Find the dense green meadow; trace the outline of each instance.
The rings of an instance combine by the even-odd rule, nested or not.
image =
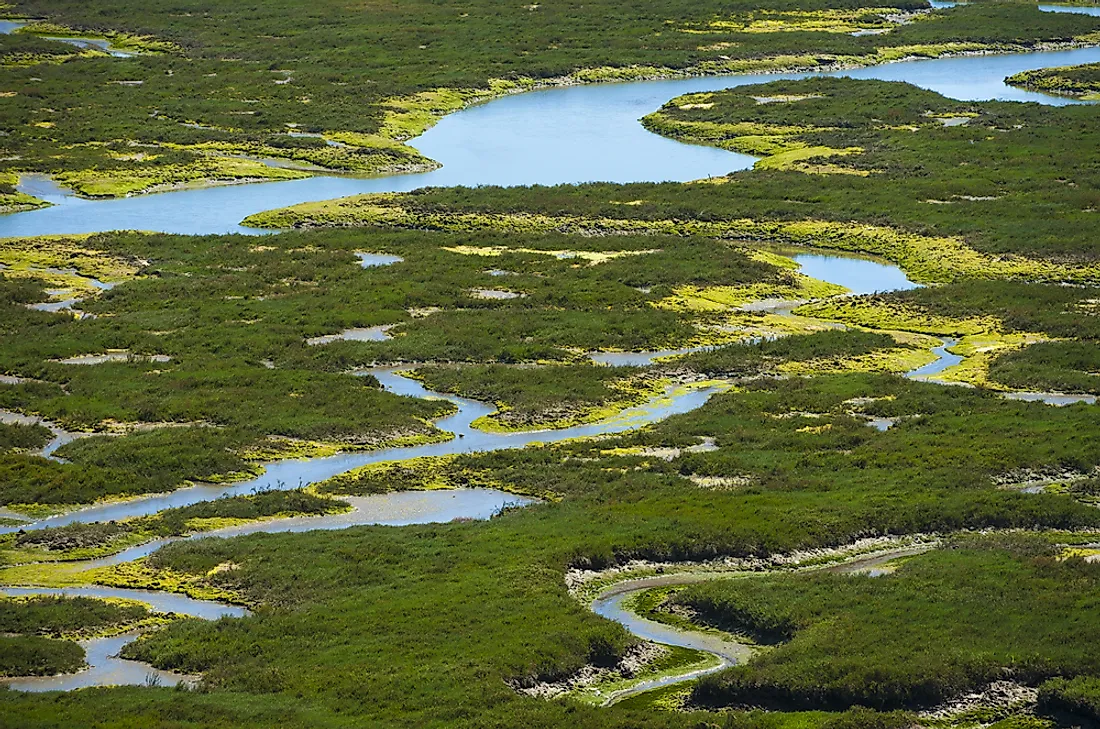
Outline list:
[[[0,677],[15,676],[49,675],[74,672],[84,666],[84,651],[79,645],[73,642],[33,636],[4,635],[0,640]]]
[[[1096,625],[1085,616],[1096,599],[1100,568],[1079,558],[1063,559],[1045,540],[1019,536],[971,539],[905,561],[896,571],[879,577],[827,574],[719,581],[689,588],[673,596],[673,604],[690,607],[701,620],[728,630],[747,633],[776,646],[746,665],[700,681],[692,700],[711,705],[736,704],[790,708],[845,708],[856,705],[880,708],[933,707],[994,681],[1007,679],[1033,686],[1052,676],[1095,675],[1100,668],[1090,647]]]
[[[881,376],[849,375],[802,380],[762,381],[647,431],[613,439],[464,457],[458,465],[485,471],[517,492],[557,494],[561,500],[506,514],[489,522],[276,535],[177,543],[148,558],[145,568],[237,593],[261,607],[252,619],[178,622],[133,645],[127,652],[161,666],[206,673],[204,692],[145,691],[81,692],[62,699],[4,696],[5,713],[30,726],[48,716],[82,722],[106,696],[151,721],[181,720],[183,726],[259,725],[276,705],[289,725],[336,726],[355,720],[388,725],[446,725],[470,719],[491,724],[598,725],[694,725],[693,715],[637,714],[637,709],[601,710],[517,695],[507,684],[565,677],[586,663],[612,663],[632,641],[622,628],[592,615],[566,592],[561,573],[569,567],[604,568],[636,558],[683,560],[770,554],[850,542],[857,537],[993,527],[1100,529],[1098,512],[1059,494],[1025,494],[996,485],[993,478],[1051,464],[1085,471],[1098,465],[1091,440],[1097,417],[1088,406],[1058,409]],[[730,715],[737,726],[854,721],[857,726],[895,726],[906,721],[889,714]],[[669,462],[647,454],[648,447],[696,444],[702,436],[716,438],[717,451],[683,453]],[[866,426],[864,414],[902,417],[902,422],[884,433]],[[948,611],[928,618],[950,627],[955,621]],[[1010,639],[992,623],[990,642]],[[722,476],[739,486],[715,487]]]

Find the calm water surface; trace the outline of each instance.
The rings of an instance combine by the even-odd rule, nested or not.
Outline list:
[[[87,668],[79,673],[53,676],[0,679],[0,685],[23,691],[40,691],[69,690],[91,686],[156,684],[166,686],[191,681],[195,678],[156,669],[145,663],[117,658],[123,646],[136,638],[137,632],[108,637],[79,641],[86,653]],[[72,597],[117,598],[136,600],[148,604],[153,611],[212,620],[225,617],[243,617],[249,613],[244,608],[209,601],[196,600],[179,594],[94,586],[70,588],[24,588],[0,587],[0,594],[10,596],[51,595]]]
[[[120,50],[112,45],[109,40],[102,38],[89,37],[85,38],[71,38],[51,36],[37,36],[49,40],[63,42],[80,48],[95,49],[106,52],[113,56],[121,58],[129,58],[136,54]],[[9,34],[27,25],[29,21],[9,20],[0,20],[0,34]]]
[[[627,182],[692,180],[750,168],[756,158],[709,147],[682,143],[647,132],[637,120],[677,95],[817,74],[741,75],[565,87],[509,96],[450,115],[415,141],[416,148],[445,166],[432,172],[370,179],[324,176],[302,180],[189,190],[102,201],[80,200],[39,177],[30,179],[22,189],[57,204],[52,208],[0,216],[0,237],[133,229],[192,234],[253,232],[238,225],[247,215],[277,207],[368,192],[408,191],[422,186],[558,184],[597,181]],[[824,75],[906,81],[963,100],[1007,99],[1063,105],[1079,102],[1008,87],[1002,79],[1023,70],[1100,61],[1100,47],[1074,50],[902,62]]]
[[[62,526],[66,524],[116,520],[155,513],[163,509],[184,506],[225,496],[244,495],[267,489],[292,489],[318,482],[355,468],[373,463],[421,457],[521,448],[531,444],[560,442],[568,439],[620,433],[663,420],[672,415],[689,412],[703,405],[720,388],[704,387],[675,391],[671,388],[665,394],[641,406],[633,407],[606,421],[562,429],[511,433],[491,433],[473,428],[472,421],[496,411],[493,405],[429,391],[416,381],[400,376],[393,367],[369,370],[386,389],[397,394],[423,398],[444,398],[458,405],[457,413],[437,421],[438,428],[454,433],[456,437],[440,443],[359,453],[345,453],[305,460],[286,460],[267,464],[262,476],[231,485],[200,484],[165,494],[151,495],[124,502],[98,504],[85,509],[40,520],[30,525],[0,526],[0,534],[26,529]],[[501,499],[497,499],[490,508],[499,507]]]

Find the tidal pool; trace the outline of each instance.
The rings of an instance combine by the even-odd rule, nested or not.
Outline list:
[[[393,255],[363,252],[356,252],[355,256],[359,259],[361,267],[366,268],[388,266],[404,261],[403,257]]]
[[[811,277],[843,286],[848,289],[851,295],[858,295],[914,289],[920,285],[910,280],[899,267],[882,259],[840,253],[810,252],[798,252],[787,249],[782,252],[800,265],[800,272]]]
[[[337,341],[384,341],[392,337],[386,331],[395,325],[381,325],[373,327],[353,328],[345,330],[340,333],[309,338],[305,341],[308,345],[313,346],[322,345]]]

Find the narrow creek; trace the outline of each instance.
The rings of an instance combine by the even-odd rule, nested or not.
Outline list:
[[[22,526],[0,526],[0,533],[99,521],[119,520],[152,514],[167,508],[185,506],[226,496],[244,495],[268,489],[289,490],[309,485],[361,466],[387,461],[522,448],[527,445],[626,432],[702,406],[719,388],[715,386],[672,388],[642,405],[629,408],[607,421],[555,430],[492,433],[473,428],[472,422],[495,411],[495,407],[478,401],[430,391],[414,380],[400,376],[400,368],[386,367],[363,371],[375,376],[388,391],[407,396],[448,400],[457,406],[457,412],[437,421],[437,427],[456,436],[443,442],[406,447],[388,448],[367,452],[351,452],[309,459],[275,461],[267,464],[263,475],[233,484],[198,484],[168,493],[146,496],[122,502],[107,502],[76,511],[43,519]],[[454,492],[424,492],[442,500]]]
[[[702,573],[697,572],[657,576],[623,581],[603,590],[590,605],[591,610],[600,616],[619,622],[638,638],[657,643],[705,652],[718,659],[715,665],[678,674],[640,682],[605,696],[604,705],[612,704],[628,697],[663,687],[694,680],[701,677],[747,661],[757,651],[757,647],[723,633],[687,630],[640,616],[627,607],[630,600],[640,594],[656,588],[686,586],[708,580],[727,578],[751,579],[768,573],[722,572]],[[894,549],[823,567],[807,568],[836,573],[876,577],[890,572],[889,562],[928,551],[928,546]]]

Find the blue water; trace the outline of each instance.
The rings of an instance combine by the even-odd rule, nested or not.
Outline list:
[[[902,270],[895,265],[877,260],[831,254],[807,253],[801,253],[790,256],[800,267],[800,271],[808,276],[844,286],[853,294],[868,294],[889,291],[913,289],[919,285],[908,279]]]
[[[947,350],[959,343],[953,339],[945,339],[943,344],[932,349],[932,353],[937,355],[938,359],[928,364],[905,373],[906,377],[914,379],[922,379],[942,373],[946,369],[962,362],[964,358]]]
[[[758,74],[564,87],[513,95],[450,115],[413,142],[424,154],[444,164],[442,168],[428,173],[375,178],[323,176],[302,180],[188,190],[102,201],[79,200],[40,178],[33,178],[23,189],[56,204],[52,208],[0,216],[0,237],[133,229],[192,234],[255,232],[238,225],[248,215],[277,207],[370,192],[406,191],[425,186],[558,184],[592,182],[686,181],[750,168],[756,158],[710,147],[682,143],[647,132],[637,121],[676,95],[813,75],[792,73],[776,75]],[[1023,70],[1100,61],[1100,47],[1073,50],[901,62],[828,74],[864,78],[907,81],[961,100],[1002,99],[1066,105],[1077,101],[1008,87],[1002,79]]]
[[[709,387],[690,389],[656,398],[647,404],[627,409],[617,416],[606,421],[554,430],[496,433],[479,430],[471,425],[474,421],[495,411],[492,405],[448,395],[443,396],[426,390],[420,383],[397,374],[392,367],[370,371],[388,391],[418,398],[444,397],[458,406],[457,412],[436,422],[440,429],[453,433],[456,437],[441,443],[338,454],[306,460],[285,460],[267,464],[264,475],[231,485],[198,484],[168,493],[147,496],[127,501],[102,503],[77,511],[15,526],[0,526],[0,534],[26,529],[36,529],[97,521],[119,520],[215,499],[224,496],[244,495],[267,489],[292,489],[318,482],[355,468],[373,463],[422,457],[522,448],[530,444],[559,442],[564,440],[625,432],[676,414],[689,412],[703,405],[718,389]],[[498,506],[497,491],[471,490],[468,494],[483,493],[494,499],[493,507]]]

